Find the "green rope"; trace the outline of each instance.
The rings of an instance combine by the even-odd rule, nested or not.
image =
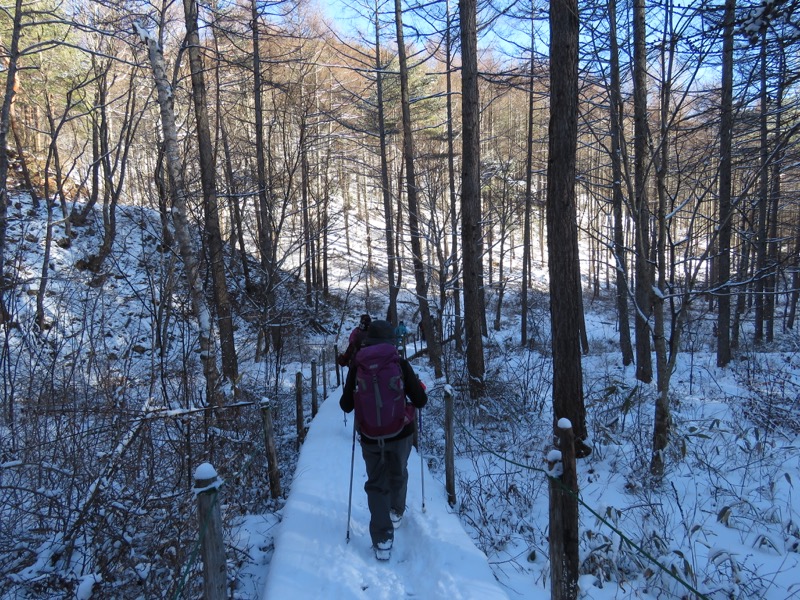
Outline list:
[[[465,424],[460,419],[456,419],[457,423],[478,446],[488,453],[507,463],[524,469],[543,473],[549,478],[558,482],[565,491],[576,499],[578,503],[584,507],[600,521],[620,537],[623,542],[643,556],[702,600],[710,600],[708,596],[700,592],[687,582],[682,579],[672,570],[663,565],[644,549],[629,538],[618,528],[607,520],[581,499],[580,495],[569,489],[558,477],[553,477],[546,470],[521,463],[500,454],[487,446],[473,434]]]

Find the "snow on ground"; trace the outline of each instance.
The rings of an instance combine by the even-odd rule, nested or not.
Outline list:
[[[477,549],[463,528],[457,516],[449,510],[444,491],[423,466],[417,453],[413,450],[409,462],[408,505],[404,521],[396,532],[391,560],[379,563],[372,550],[368,529],[369,514],[363,486],[367,473],[356,441],[349,544],[347,538],[348,495],[353,444],[351,413],[345,423],[338,402],[340,391],[335,389],[312,422],[302,450],[281,523],[275,535],[275,548],[262,598],[377,599],[421,598],[426,600],[503,599],[509,597],[496,581],[484,555]]]
[[[681,392],[674,408],[676,438],[683,440],[686,456],[671,469],[669,483],[654,490],[643,484],[639,435],[650,435],[650,404],[627,410],[592,406],[594,426],[616,416],[622,420],[616,431],[595,430],[594,454],[578,464],[581,495],[582,560],[589,567],[578,583],[583,600],[678,598],[693,594],[672,573],[711,600],[752,597],[775,600],[800,597],[797,525],[800,497],[794,490],[800,478],[800,438],[774,430],[761,430],[742,420],[742,412],[721,399],[742,396],[733,371],[716,369],[712,353],[680,359],[672,382]],[[273,598],[367,599],[512,598],[520,600],[540,600],[549,596],[546,530],[549,511],[544,476],[532,472],[519,479],[486,456],[479,473],[470,461],[456,461],[463,478],[509,477],[529,499],[528,511],[504,505],[499,497],[485,497],[485,513],[465,504],[466,520],[475,524],[493,511],[507,512],[508,523],[490,530],[507,541],[490,545],[488,558],[472,542],[478,532],[468,530],[447,505],[441,475],[424,470],[425,513],[422,509],[421,461],[416,451],[411,455],[407,517],[397,533],[392,560],[378,563],[370,547],[363,460],[356,442],[349,544],[346,540],[350,459],[353,446],[351,414],[346,422],[338,404],[341,389],[332,390],[311,424],[282,515],[261,515],[262,534],[254,531],[252,522],[240,526],[256,549],[263,534],[262,555],[251,551],[255,564],[239,578],[250,586],[237,597],[249,600]],[[584,359],[592,382],[607,371],[612,381],[632,381],[632,369],[605,364],[601,356]],[[426,431],[434,426],[438,384],[427,367],[417,364],[416,370],[429,385],[431,401],[424,412]],[[523,521],[536,531],[533,540],[522,538],[516,526]],[[622,542],[620,532],[643,547],[635,549]],[[428,441],[424,447],[426,458],[438,452]],[[534,549],[536,558],[524,560]],[[534,457],[522,461],[539,464]]]

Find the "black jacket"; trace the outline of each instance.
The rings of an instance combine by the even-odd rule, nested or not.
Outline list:
[[[427,403],[428,398],[426,393],[409,362],[401,357],[400,362],[401,369],[403,376],[405,393],[411,404],[417,408],[423,408]],[[356,368],[354,362],[351,360],[351,366],[348,372],[347,378],[343,389],[343,393],[339,403],[344,412],[349,413],[354,410],[354,395],[356,384]],[[400,439],[408,436],[412,434],[414,430],[414,423],[412,422],[405,426],[403,430],[396,436],[387,440]],[[369,442],[373,441],[362,437],[362,442]]]

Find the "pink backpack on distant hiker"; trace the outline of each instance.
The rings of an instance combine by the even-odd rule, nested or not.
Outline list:
[[[354,395],[356,420],[362,435],[372,439],[380,440],[393,437],[401,432],[406,425],[414,421],[414,407],[406,402],[405,389],[399,354],[392,343],[381,343],[360,348],[355,358],[356,374],[356,386]]]

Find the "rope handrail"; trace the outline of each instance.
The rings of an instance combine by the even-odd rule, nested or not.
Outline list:
[[[710,600],[710,598],[682,579],[672,570],[662,564],[648,552],[625,534],[616,526],[610,522],[582,500],[580,496],[564,485],[558,477],[554,477],[544,469],[524,464],[502,455],[489,447],[475,436],[461,419],[455,418],[457,424],[481,449],[504,462],[526,470],[540,472],[559,483],[564,490],[575,498],[579,504],[585,508],[603,524],[620,537],[623,542],[691,592],[698,598],[702,600]]]

